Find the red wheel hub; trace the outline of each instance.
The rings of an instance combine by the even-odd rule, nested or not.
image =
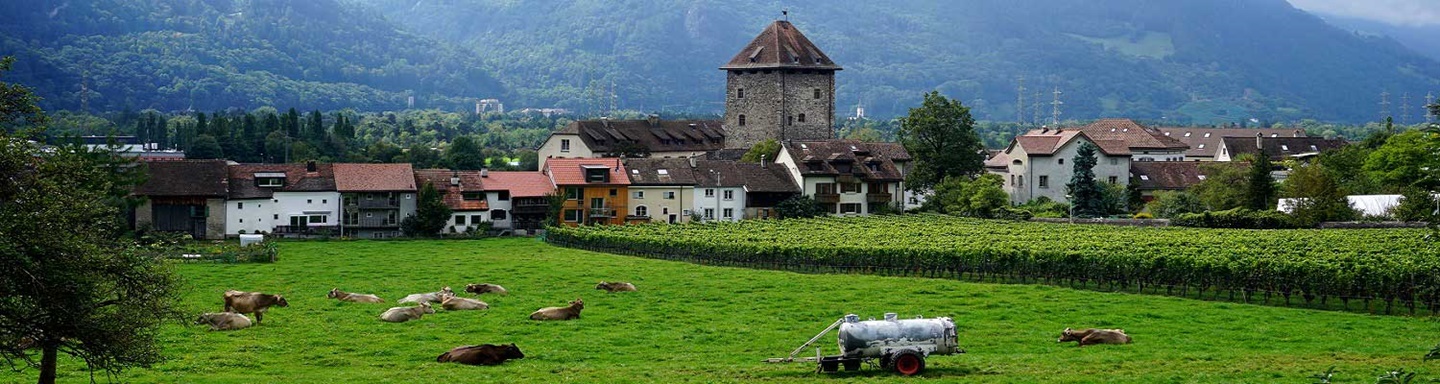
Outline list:
[[[898,357],[895,362],[895,368],[898,373],[908,376],[916,374],[920,370],[921,364],[919,359],[916,355],[907,353],[899,356]]]

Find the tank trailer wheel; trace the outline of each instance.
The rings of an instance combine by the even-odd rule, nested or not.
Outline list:
[[[892,365],[895,371],[905,376],[911,376],[919,373],[923,371],[925,366],[924,358],[920,356],[917,352],[911,351],[906,351],[898,354],[893,357]]]

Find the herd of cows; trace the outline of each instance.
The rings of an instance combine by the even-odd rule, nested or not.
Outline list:
[[[288,307],[288,303],[282,295],[228,290],[223,294],[224,308],[222,312],[201,314],[197,320],[197,324],[208,325],[212,331],[245,329],[253,324],[246,314],[253,314],[256,325],[261,322],[265,313],[272,307]],[[488,309],[490,305],[480,300],[457,296],[451,288],[447,286],[436,292],[412,294],[400,299],[399,303],[415,303],[415,306],[392,307],[381,314],[378,319],[387,322],[403,322],[419,319],[426,314],[435,314],[432,303],[437,303],[447,311]],[[502,363],[506,360],[523,358],[524,355],[514,343],[506,345],[494,345],[490,344],[459,346],[436,357],[438,362],[454,362],[473,365],[494,365]],[[530,320],[564,320],[579,319],[584,305],[582,300],[578,298],[567,306],[542,308],[529,315]],[[365,303],[385,303],[384,299],[372,294],[348,293],[335,288],[328,293],[328,298],[346,302]],[[508,294],[508,290],[496,284],[467,284],[464,291],[475,295],[488,294]],[[632,283],[602,281],[595,288],[611,293],[637,291]]]

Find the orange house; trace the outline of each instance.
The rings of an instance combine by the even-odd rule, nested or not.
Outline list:
[[[566,197],[560,213],[559,222],[563,225],[572,226],[596,224],[623,224],[627,222],[628,191],[629,181],[623,163],[618,158],[586,158],[564,159],[546,159],[544,173],[550,177],[557,189],[557,194]]]

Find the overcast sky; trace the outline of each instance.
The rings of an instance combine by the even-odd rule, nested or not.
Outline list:
[[[1391,24],[1411,26],[1440,25],[1440,1],[1434,0],[1288,0],[1291,4],[1299,8],[1315,13],[1354,17],[1363,19],[1380,21]]]

